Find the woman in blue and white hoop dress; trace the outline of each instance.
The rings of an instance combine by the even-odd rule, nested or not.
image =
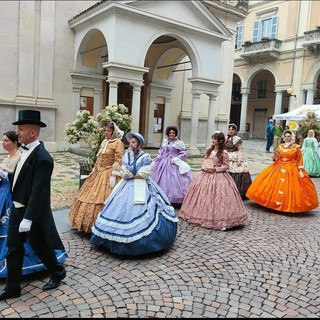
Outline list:
[[[177,236],[178,219],[168,198],[158,185],[149,178],[151,174],[151,164],[152,160],[149,154],[143,151],[144,137],[138,133],[129,132],[126,136],[130,147],[122,159],[122,167],[114,165],[115,169],[113,173],[121,176],[122,178],[106,201],[105,206],[98,216],[94,224],[90,241],[93,244],[108,249],[110,252],[122,255],[136,256],[164,250],[171,246]]]

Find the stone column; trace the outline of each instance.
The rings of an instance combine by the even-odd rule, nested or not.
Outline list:
[[[306,104],[312,105],[314,102],[314,89],[308,89],[307,91]]]
[[[102,90],[100,89],[94,89],[94,99],[93,114],[95,115],[100,112],[101,112],[102,108],[105,108],[105,106],[101,106],[101,96]]]
[[[155,97],[151,96],[149,102],[149,106],[148,125],[148,136],[147,134],[148,139],[147,144],[149,147],[153,147],[154,145],[153,134],[154,136],[153,128],[154,112],[156,104]]]
[[[274,91],[276,92],[275,105],[274,110],[274,114],[281,114],[282,112],[282,91]]]
[[[118,82],[112,80],[110,81],[106,80],[109,82],[109,91],[108,102],[108,106],[117,105],[118,87]]]
[[[18,91],[17,96],[15,102],[18,104],[35,104],[34,91],[34,71],[35,49],[35,23],[36,19],[35,12],[35,1],[19,1],[19,30],[18,45],[19,49],[18,54]]]
[[[72,114],[72,118],[75,118],[76,116],[77,111],[81,110],[80,109],[80,92],[81,92],[80,88],[76,87],[74,87],[73,90],[73,103]]]
[[[165,107],[164,111],[163,128],[163,139],[165,136],[165,130],[168,125],[170,125],[169,120],[170,101],[171,101],[170,97],[165,97]]]
[[[212,141],[211,137],[215,130],[214,127],[215,123],[214,114],[214,107],[216,99],[216,96],[211,94],[209,94],[209,100],[208,115],[207,126],[206,143],[206,147],[212,146],[211,145],[211,141]]]
[[[200,93],[198,92],[192,92],[193,98],[192,106],[191,121],[190,141],[189,150],[191,154],[199,154],[199,151],[197,147],[198,126],[199,119],[200,101]]]
[[[240,126],[240,129],[238,133],[241,138],[246,139],[248,138],[248,135],[246,131],[246,123],[247,115],[248,99],[248,95],[250,91],[250,88],[241,88],[242,99],[241,104]]]
[[[41,4],[40,35],[39,65],[39,80],[38,89],[37,104],[46,105],[55,105],[53,97],[53,84],[54,60],[54,56],[55,16],[55,1],[42,1]]]
[[[141,85],[133,83],[131,85],[133,88],[132,104],[132,108],[133,122],[132,131],[137,132],[139,132],[140,111],[140,103],[141,89]]]

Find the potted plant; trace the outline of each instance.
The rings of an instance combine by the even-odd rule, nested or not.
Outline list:
[[[244,41],[244,45],[250,45],[253,43],[249,40],[245,40],[247,41]]]

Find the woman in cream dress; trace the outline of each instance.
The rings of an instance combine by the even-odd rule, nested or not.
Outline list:
[[[101,144],[93,170],[87,178],[77,194],[72,204],[69,214],[69,219],[71,227],[83,232],[90,233],[98,214],[104,206],[104,203],[111,193],[113,189],[112,188],[120,181],[120,177],[112,176],[113,166],[114,163],[122,164],[122,157],[124,153],[124,143],[121,141],[123,133],[113,121],[105,125],[105,139]]]

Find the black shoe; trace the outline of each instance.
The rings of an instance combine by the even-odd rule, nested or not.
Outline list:
[[[7,289],[5,289],[1,292],[0,297],[0,301],[6,300],[7,299],[16,298],[20,297],[21,293],[21,291],[11,291]]]
[[[66,272],[64,271],[63,275],[59,277],[55,276],[51,277],[48,283],[43,286],[43,290],[45,291],[55,289],[59,286],[61,282],[66,276]]]

